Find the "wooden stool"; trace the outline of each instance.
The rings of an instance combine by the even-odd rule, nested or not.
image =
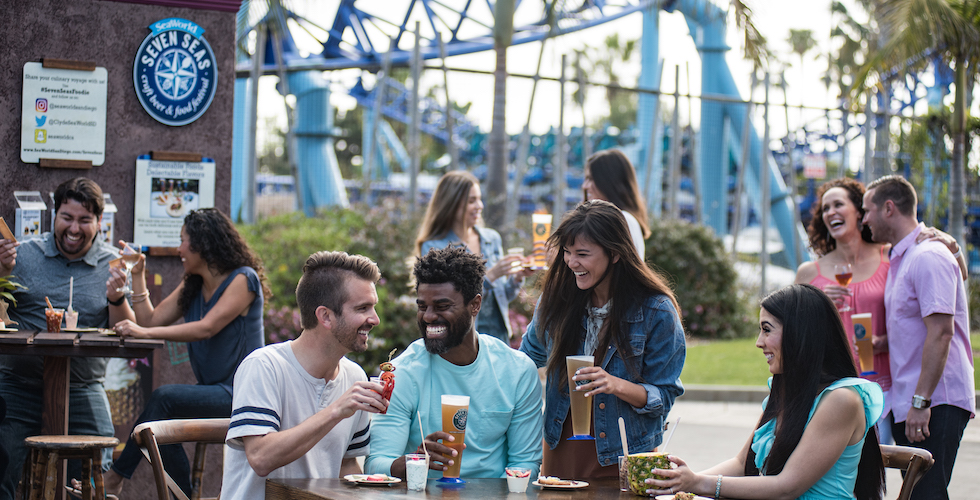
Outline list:
[[[64,488],[64,484],[60,484],[58,479],[61,460],[70,459],[82,459],[82,474],[81,480],[83,499],[101,500],[105,497],[103,478],[101,467],[102,460],[101,453],[104,448],[112,448],[119,444],[118,439],[111,437],[76,435],[45,435],[25,438],[25,445],[31,452],[24,465],[22,484],[25,500],[49,500],[55,498],[56,490]],[[94,496],[92,489],[93,478],[95,487]]]

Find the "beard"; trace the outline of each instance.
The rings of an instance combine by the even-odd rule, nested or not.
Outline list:
[[[439,355],[444,354],[454,347],[461,345],[466,336],[472,328],[473,318],[468,316],[462,316],[452,323],[443,321],[431,323],[427,323],[420,319],[418,323],[426,349],[431,354]],[[429,339],[427,336],[427,325],[447,325],[447,333],[444,338],[436,339]]]
[[[361,343],[357,330],[365,325],[352,325],[341,317],[338,317],[338,324],[335,335],[337,340],[340,344],[351,352],[364,352],[367,348],[366,341]]]

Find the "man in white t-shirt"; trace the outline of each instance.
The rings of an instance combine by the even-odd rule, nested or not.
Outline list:
[[[334,478],[361,471],[354,458],[369,454],[369,414],[387,410],[388,402],[381,397],[382,385],[368,381],[364,371],[344,356],[349,352],[366,351],[368,332],[380,322],[374,308],[378,301],[375,284],[381,277],[376,264],[366,257],[339,252],[318,252],[308,258],[296,290],[303,331],[296,340],[267,346],[253,352],[241,364],[235,376],[232,417],[227,437],[221,496],[228,499],[265,499],[265,478]]]

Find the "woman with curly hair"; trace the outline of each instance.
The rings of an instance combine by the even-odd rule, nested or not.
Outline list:
[[[148,298],[143,254],[133,270],[133,294],[131,299],[137,322],[125,320],[115,325],[116,332],[123,337],[162,339],[187,343],[191,366],[198,385],[163,385],[152,393],[136,423],[175,418],[225,418],[230,416],[232,405],[232,386],[237,367],[250,352],[264,345],[263,306],[265,298],[271,297],[260,259],[253,253],[227,216],[216,209],[208,208],[190,212],[185,218],[178,250],[184,269],[184,278],[174,291],[155,307]],[[121,454],[105,477],[106,492],[119,493],[124,478],[129,480],[142,459],[139,449],[131,437]],[[188,497],[191,493],[189,462],[180,444],[160,446],[164,466]]]
[[[774,292],[762,300],[756,346],[761,349],[772,376],[769,380],[770,393],[763,404],[764,410],[755,430],[735,457],[699,473],[694,473],[683,460],[671,455],[668,459],[678,467],[670,469],[652,469],[661,479],[646,479],[649,494],[665,494],[683,491],[716,498],[829,500],[834,499],[881,500],[884,481],[884,470],[879,443],[873,428],[883,410],[882,391],[878,385],[858,377],[841,321],[832,301],[816,287],[806,284],[794,284]]]
[[[889,267],[888,246],[872,241],[870,229],[863,225],[864,211],[862,207],[865,186],[852,178],[837,178],[824,183],[817,192],[818,202],[811,207],[812,217],[808,231],[811,247],[818,256],[818,260],[804,263],[798,268],[796,283],[808,283],[820,288],[841,308],[840,315],[857,364],[857,354],[853,347],[854,340],[851,314],[871,312],[873,328],[874,372],[863,377],[880,384],[885,395],[885,408],[883,418],[889,415],[888,392],[891,386],[884,302],[885,283]],[[950,246],[951,251],[959,250],[954,239],[945,233],[932,228],[923,232],[920,240],[937,239]],[[835,278],[837,265],[850,264],[853,279],[848,286],[841,286]],[[882,443],[892,442],[889,425],[879,425]],[[850,310],[843,310],[846,303]]]

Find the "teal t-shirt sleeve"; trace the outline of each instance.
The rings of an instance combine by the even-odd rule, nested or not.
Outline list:
[[[519,365],[514,367],[514,373],[520,374],[518,385],[517,397],[512,420],[507,431],[508,456],[506,466],[526,467],[532,470],[531,478],[537,477],[540,469],[543,450],[542,444],[543,436],[542,389],[537,371],[528,360],[520,360]]]

